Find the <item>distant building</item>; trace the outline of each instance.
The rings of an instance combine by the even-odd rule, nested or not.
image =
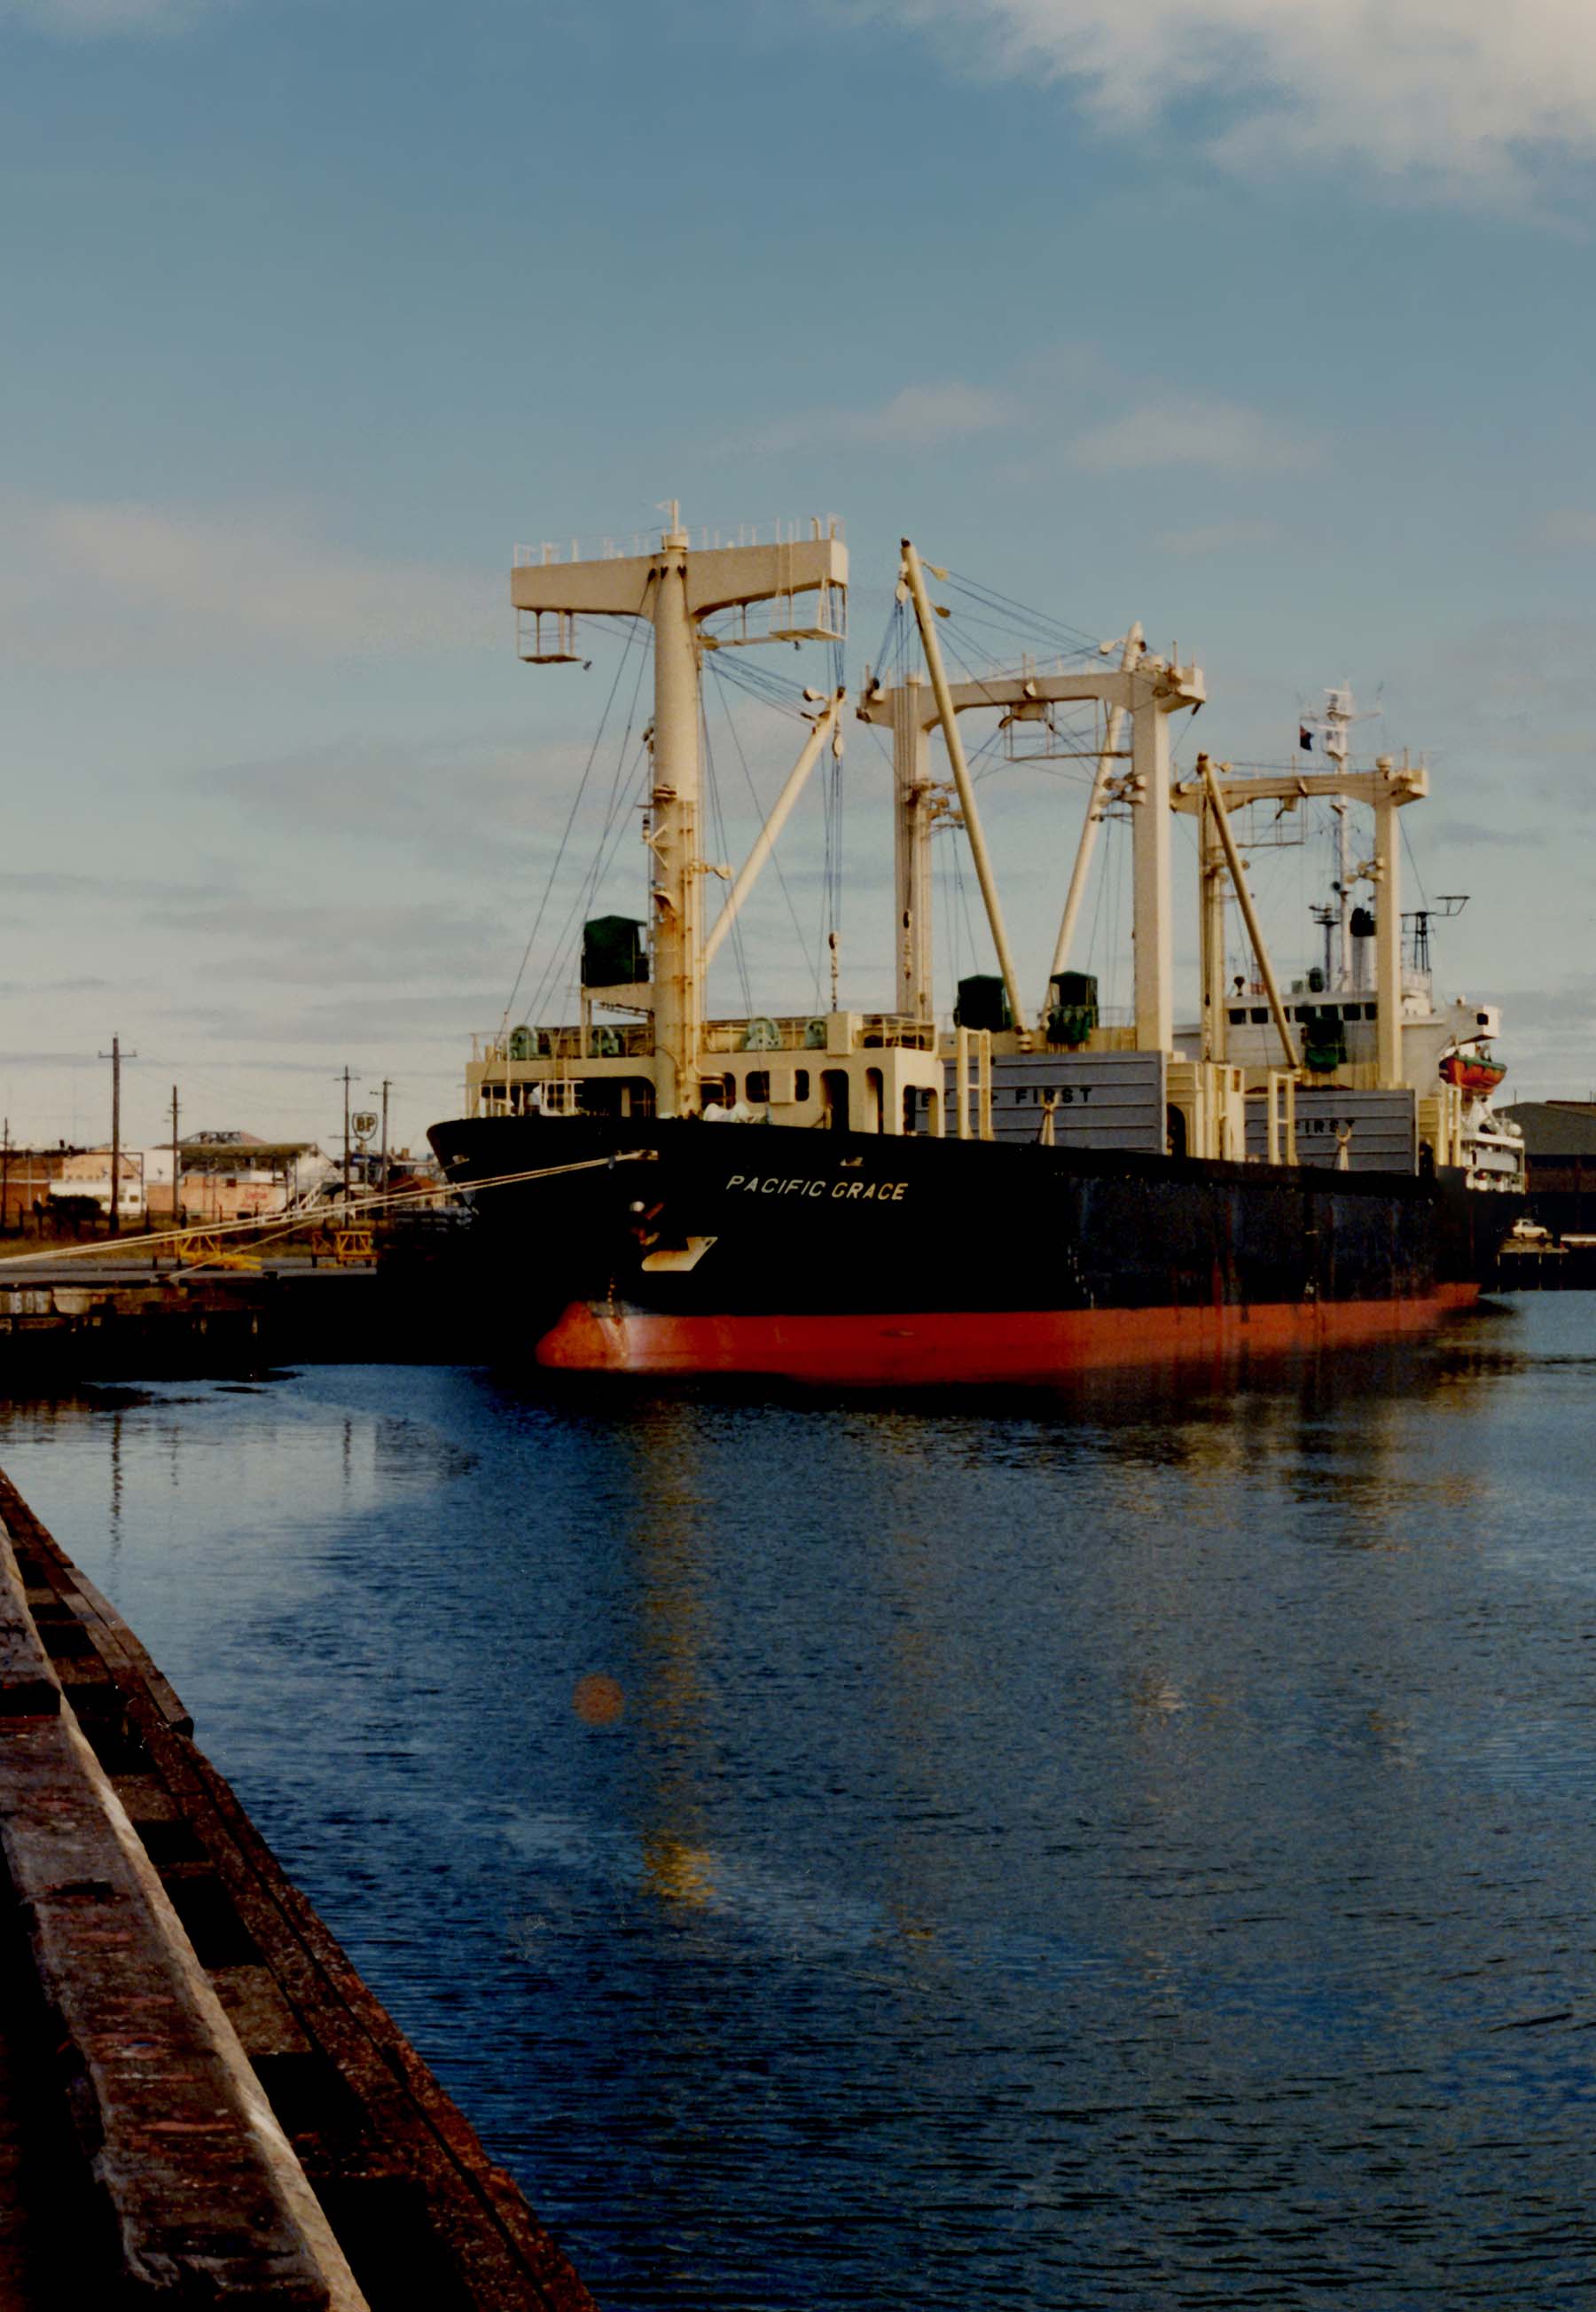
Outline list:
[[[321,1183],[336,1168],[314,1143],[270,1142],[241,1130],[200,1132],[179,1142],[179,1218],[193,1222],[266,1216],[282,1211]],[[173,1213],[171,1144],[143,1151],[151,1220],[170,1221]]]
[[[109,1147],[62,1153],[56,1160],[57,1169],[48,1184],[48,1194],[53,1201],[91,1199],[108,1218],[111,1208],[112,1151]],[[139,1223],[145,1209],[143,1152],[124,1149],[119,1159],[119,1187],[117,1199],[118,1220],[122,1225]]]
[[[1555,1100],[1548,1102],[1525,1102],[1502,1111],[1519,1125],[1524,1138],[1529,1202],[1532,1217],[1557,1237],[1596,1236],[1596,1101]]]
[[[35,1224],[39,1210],[49,1209],[53,1185],[68,1156],[81,1152],[60,1144],[56,1149],[38,1150],[6,1147],[0,1149],[0,1227],[11,1234]],[[109,1206],[109,1164],[107,1170],[107,1199]]]

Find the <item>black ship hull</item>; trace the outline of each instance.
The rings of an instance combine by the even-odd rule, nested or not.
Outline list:
[[[670,1120],[628,1125],[604,1118],[522,1117],[442,1123],[429,1136],[451,1181],[477,1190],[495,1277],[523,1318],[520,1337],[542,1364],[652,1373],[754,1373],[833,1381],[1042,1379],[1079,1368],[1365,1339],[1426,1327],[1475,1298],[1520,1207],[1513,1196],[1470,1191],[1456,1172],[1430,1177],[1232,1164],[1092,1151]]]

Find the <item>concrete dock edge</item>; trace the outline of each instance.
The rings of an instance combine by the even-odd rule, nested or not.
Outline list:
[[[0,1856],[24,1922],[40,1990],[58,2031],[62,2083],[81,2148],[116,2229],[129,2299],[325,2312],[365,2312],[365,2299],[126,1814],[62,1695],[34,1625],[9,1537],[0,1534]]]

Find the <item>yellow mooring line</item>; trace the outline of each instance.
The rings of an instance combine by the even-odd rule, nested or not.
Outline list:
[[[29,1253],[0,1256],[0,1266],[24,1265],[35,1269],[58,1262],[106,1257],[107,1253],[148,1252],[169,1247],[186,1266],[259,1267],[252,1255],[270,1243],[307,1231],[334,1231],[330,1257],[342,1262],[370,1257],[370,1230],[363,1224],[349,1225],[355,1216],[434,1200],[443,1191],[435,1187],[416,1190],[369,1194],[299,1215],[283,1225],[264,1230],[259,1217],[217,1222],[129,1237],[100,1239]],[[637,1150],[505,1174],[460,1184],[463,1193],[540,1180],[650,1158],[650,1150]],[[248,1234],[254,1239],[249,1249],[222,1246],[222,1238]],[[368,1239],[365,1251],[350,1248],[359,1236]],[[186,1245],[201,1257],[185,1258]]]

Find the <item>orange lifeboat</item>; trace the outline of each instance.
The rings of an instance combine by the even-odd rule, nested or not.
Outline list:
[[[1443,1055],[1440,1063],[1440,1073],[1443,1081],[1455,1085],[1470,1097],[1486,1097],[1495,1090],[1507,1073],[1505,1064],[1476,1053],[1455,1051]]]

